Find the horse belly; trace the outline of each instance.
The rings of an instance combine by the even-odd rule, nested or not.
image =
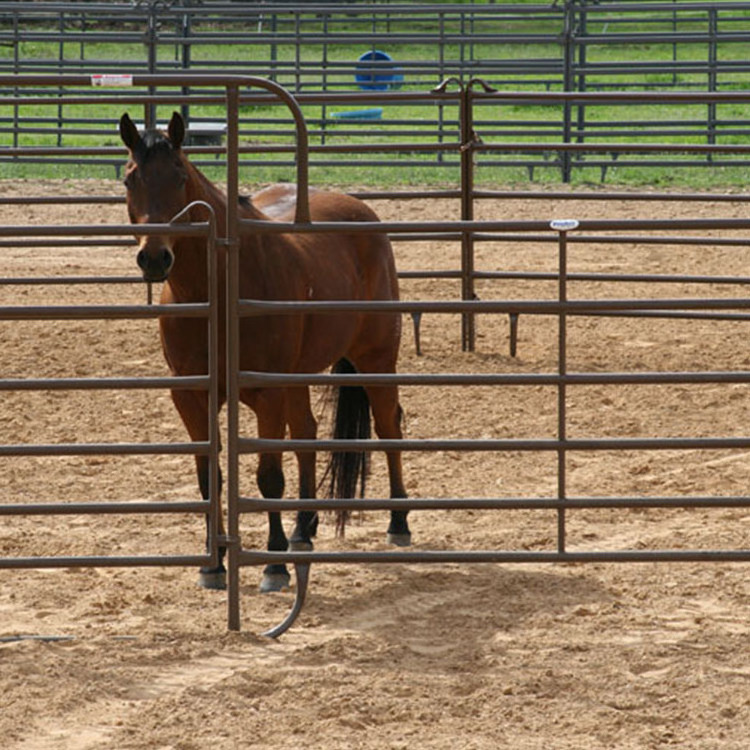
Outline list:
[[[301,372],[318,372],[327,368],[336,362],[348,352],[359,328],[359,317],[355,314],[341,315],[306,315],[304,334],[297,370]]]
[[[318,372],[325,369],[345,354],[357,331],[357,316],[321,315],[269,316],[253,321],[245,320],[241,328],[241,369],[269,372]]]

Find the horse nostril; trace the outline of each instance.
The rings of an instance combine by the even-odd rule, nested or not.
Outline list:
[[[170,270],[174,259],[173,255],[169,249],[164,248],[161,253],[161,258],[164,270],[166,271]]]
[[[143,249],[138,252],[137,257],[137,265],[141,270],[145,271],[148,263],[147,254]]]

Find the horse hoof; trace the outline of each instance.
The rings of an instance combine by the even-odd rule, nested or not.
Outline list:
[[[313,549],[313,543],[311,542],[299,540],[290,540],[288,546],[288,551],[293,552],[299,551],[302,552],[311,552]]]
[[[387,542],[392,545],[399,547],[407,547],[411,545],[411,533],[392,533],[388,532],[387,535]]]
[[[287,573],[264,573],[261,581],[260,588],[261,593],[281,592],[290,588],[290,575]]]
[[[226,579],[226,570],[209,570],[205,571],[201,570],[199,574],[199,584],[202,588],[210,590],[224,590],[227,588]]]

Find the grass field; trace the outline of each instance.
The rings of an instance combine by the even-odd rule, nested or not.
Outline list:
[[[255,23],[210,15],[194,17],[190,50],[191,70],[217,69],[261,76],[274,69],[276,80],[294,92],[357,90],[351,71],[364,47],[365,30],[402,68],[401,92],[428,91],[461,62],[479,65],[496,88],[509,90],[562,91],[561,10],[528,1],[506,4],[516,10],[500,17],[483,14],[479,3],[469,16],[453,9],[435,18],[380,14],[358,17],[355,3],[345,12],[259,16]],[[746,73],[741,62],[750,59],[750,9],[739,8],[718,17],[722,41],[715,48],[692,36],[677,44],[658,39],[657,33],[700,34],[708,28],[708,14],[681,6],[678,11],[600,12],[593,5],[586,19],[590,43],[575,49],[576,63],[592,66],[585,79],[587,90],[744,90],[750,87],[750,67]],[[313,148],[310,177],[317,182],[342,185],[456,184],[458,174],[458,152],[423,154],[407,145],[459,144],[457,105],[389,102],[386,91],[378,121],[339,120],[334,116],[347,105],[304,106]],[[589,143],[746,144],[750,133],[750,106],[744,103],[724,104],[593,106],[571,110],[571,133],[563,134],[565,116],[562,107],[532,104],[476,107],[474,118],[477,135],[487,144],[576,142],[580,137]],[[46,22],[30,16],[28,35],[21,35],[14,45],[0,44],[0,66],[7,70],[15,58],[39,69],[58,63],[70,72],[144,71],[147,52],[140,23],[132,20],[90,28],[98,40],[81,42],[82,20],[74,21],[61,33],[53,16]],[[57,89],[49,92],[49,103],[25,103],[29,91],[19,92],[13,103],[0,103],[0,147],[120,147],[115,125],[125,108],[138,120],[143,106],[118,102],[61,103]],[[629,156],[584,157],[571,172],[574,182],[738,187],[747,183],[748,170],[740,154],[717,155],[710,169],[696,164],[707,157],[674,155],[666,166],[657,158]],[[554,149],[532,162],[517,152],[477,154],[476,184],[560,181],[559,154]],[[65,164],[25,158],[0,162],[0,178],[115,177],[112,157],[74,158]],[[294,143],[287,111],[282,107],[244,107],[240,117],[241,142],[245,147]],[[295,178],[290,154],[251,155],[242,179],[260,183]],[[163,24],[155,62],[159,71],[174,72],[181,69],[183,46],[168,39],[172,28]],[[191,118],[223,120],[224,106],[191,104]],[[400,153],[363,153],[360,145],[404,143]],[[721,64],[738,64],[719,75],[703,65],[710,56]],[[351,152],[337,157],[321,150],[332,145],[347,145]],[[160,106],[156,119],[165,122],[175,105]],[[528,72],[512,62],[529,61]],[[208,170],[220,180],[222,168]],[[0,35],[9,30],[0,18]],[[503,41],[488,43],[493,34]],[[103,88],[100,93],[123,93]],[[635,33],[637,41],[624,42]],[[214,156],[203,157],[210,166]]]

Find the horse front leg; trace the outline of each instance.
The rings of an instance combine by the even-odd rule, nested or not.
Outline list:
[[[202,566],[199,571],[199,585],[204,588],[212,590],[226,590],[226,569],[224,563],[226,552],[226,545],[218,544],[218,562],[216,566]],[[196,456],[196,462],[199,486],[203,499],[207,501],[210,497],[210,469],[208,457],[203,456]],[[211,551],[212,528],[211,513],[206,515],[206,538],[205,547],[207,552]],[[217,536],[225,536],[221,505],[219,500]],[[217,467],[219,495],[221,495],[222,481],[221,469]]]
[[[192,441],[208,441],[208,394],[204,392],[184,391],[172,391],[171,395],[173,402],[185,425]],[[199,584],[205,589],[222,590],[226,588],[226,569],[224,565],[226,547],[220,545],[218,549],[218,566],[203,566],[199,572]],[[210,500],[210,466],[208,456],[196,456],[196,466],[199,489],[204,500]],[[219,496],[216,500],[218,507],[216,515],[218,520],[217,536],[224,536],[223,516],[220,499],[222,480],[220,468],[217,466],[218,478]],[[206,515],[206,551],[210,551],[210,541],[212,537],[211,513]]]

